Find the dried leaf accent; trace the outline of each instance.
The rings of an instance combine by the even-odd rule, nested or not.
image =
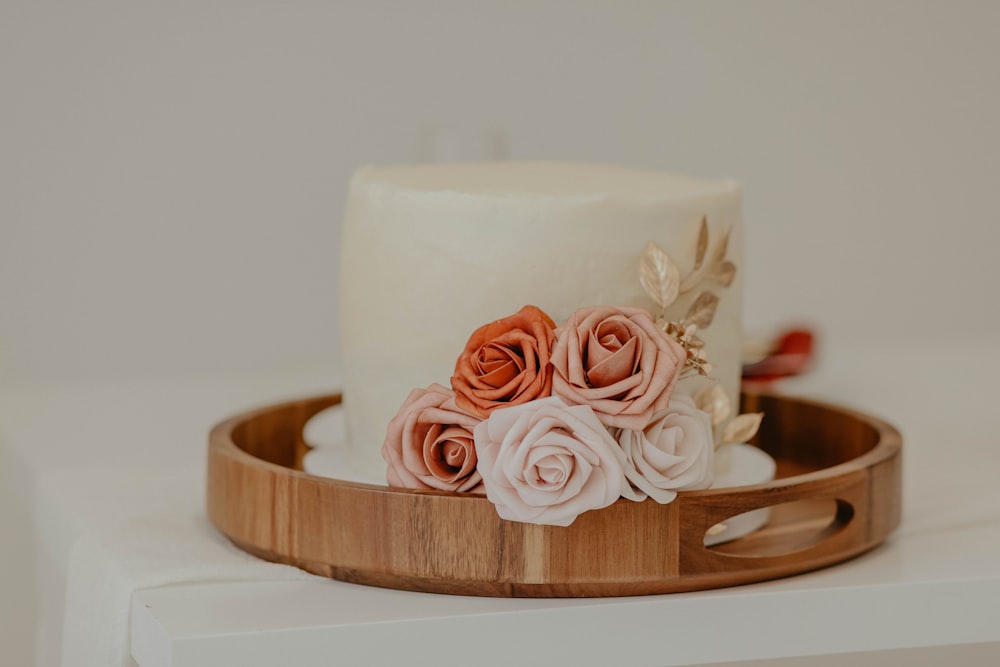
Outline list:
[[[690,306],[686,314],[681,321],[686,324],[694,324],[699,328],[707,328],[711,323],[714,318],[719,299],[715,294],[706,291],[701,293]]]
[[[726,260],[715,267],[706,277],[726,287],[730,286],[734,278],[736,271],[736,267],[733,262]]]
[[[682,279],[678,268],[667,253],[654,242],[649,242],[641,258],[639,269],[640,285],[661,310],[655,320],[659,328],[683,347],[686,357],[681,375],[681,379],[697,375],[708,376],[712,370],[712,364],[707,361],[704,341],[695,334],[696,330],[709,327],[715,316],[720,297],[708,290],[702,290],[689,306],[686,315],[678,320],[668,321],[667,311],[680,295],[696,289],[706,278],[726,288],[732,283],[736,270],[735,264],[725,259],[731,230],[727,230],[719,243],[710,250],[711,242],[707,216],[703,215],[700,220],[692,270]],[[727,405],[724,417],[721,411],[713,412],[716,427],[720,426],[729,415],[731,407]]]
[[[723,236],[721,241],[713,254],[712,265],[720,265],[725,259],[728,249],[728,244],[732,229],[730,226]]]
[[[657,322],[665,334],[677,342],[684,349],[685,357],[684,367],[680,375],[680,379],[697,375],[708,376],[712,370],[712,364],[707,361],[704,350],[704,341],[695,335],[697,325],[689,323],[667,321],[662,318]]]
[[[689,347],[696,350],[700,350],[705,347],[705,343],[703,339],[696,335],[691,332],[688,336],[688,341]]]
[[[704,341],[695,334],[697,330],[709,327],[714,319],[720,298],[710,290],[702,290],[689,306],[686,315],[678,321],[668,321],[666,311],[680,296],[696,289],[706,279],[726,288],[732,284],[738,267],[726,258],[732,228],[728,229],[709,254],[710,236],[706,215],[700,221],[692,270],[682,280],[678,268],[664,250],[650,240],[640,261],[639,271],[640,283],[645,291],[662,310],[656,320],[659,328],[683,348],[685,355],[684,366],[680,375],[681,379],[699,375],[707,377],[713,368],[706,358]],[[732,403],[720,384],[715,383],[698,390],[692,397],[697,407],[709,415],[716,446],[746,442],[753,438],[759,428],[764,413],[739,414],[732,418]]]
[[[693,290],[705,279],[713,281],[725,287],[729,286],[733,281],[737,268],[734,263],[726,259],[732,228],[728,229],[712,251],[710,260],[706,263],[705,259],[710,243],[710,234],[707,221],[707,216],[703,216],[700,222],[698,237],[695,253],[695,260],[692,270],[682,279],[679,292],[684,294]]]
[[[680,281],[679,270],[665,251],[651,241],[647,246],[640,263],[639,273],[641,285],[648,295],[664,310],[670,306],[678,297],[680,288]]]
[[[703,216],[701,220],[698,237],[693,271],[696,272],[701,268],[707,251],[709,240],[709,233],[707,223],[707,217]]]
[[[763,413],[745,413],[735,417],[725,426],[721,439],[722,443],[743,443],[749,441],[756,433],[759,428],[763,417]]]
[[[714,384],[702,388],[695,393],[692,398],[698,408],[710,415],[713,427],[715,429],[730,417],[731,407],[729,398],[725,391],[720,384]]]

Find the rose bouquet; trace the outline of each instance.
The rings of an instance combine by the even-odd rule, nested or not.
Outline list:
[[[710,322],[714,295],[704,291],[681,322],[668,322],[643,309],[605,306],[580,308],[560,327],[534,305],[476,329],[458,359],[449,388],[435,384],[412,391],[389,424],[382,454],[388,464],[387,481],[392,486],[414,489],[485,493],[503,519],[566,527],[583,511],[605,507],[621,499],[670,503],[679,491],[709,488],[713,480],[715,447],[720,443],[746,440],[755,433],[761,415],[741,415],[729,421],[728,398],[718,385],[707,387],[690,397],[674,391],[682,378],[711,371],[695,333],[699,323]],[[684,286],[666,253],[651,244],[642,260],[642,286],[664,310]]]

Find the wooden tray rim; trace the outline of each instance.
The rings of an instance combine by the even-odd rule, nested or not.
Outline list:
[[[673,552],[671,574],[665,574],[656,549],[638,567],[634,562],[618,571],[597,573],[584,560],[547,580],[537,579],[537,567],[514,571],[511,562],[545,559],[555,572],[551,554],[582,558],[588,542],[568,529],[499,520],[485,495],[404,489],[315,475],[260,458],[238,447],[232,436],[237,429],[275,415],[286,438],[295,429],[296,465],[310,448],[304,441],[301,428],[315,415],[342,402],[340,392],[259,407],[221,421],[209,434],[208,517],[235,545],[259,557],[297,566],[317,574],[370,585],[432,592],[515,597],[584,597],[658,594],[738,585],[806,572],[844,561],[878,545],[898,526],[900,516],[902,436],[889,423],[860,411],[810,399],[746,390],[743,396],[767,402],[777,410],[814,410],[832,414],[835,421],[863,424],[872,449],[835,465],[765,483],[681,493],[669,506],[621,501],[605,509],[583,514],[578,523],[592,514],[602,542],[619,540],[649,551],[633,530],[619,527],[620,519],[633,526],[669,518],[670,543],[660,539],[657,546]],[[390,525],[376,529],[340,527],[325,538],[308,535],[316,527],[287,508],[298,499],[297,483],[305,483],[313,510],[327,502],[345,502],[363,515],[361,525],[409,520],[419,496],[457,517],[460,513],[497,526],[474,528],[474,532],[498,551],[497,577],[461,565],[459,575],[442,574],[442,563],[456,557],[426,551],[397,536]],[[715,552],[701,543],[705,529],[740,512],[801,500],[837,500],[833,523],[819,532],[817,540],[794,552],[761,555]],[[261,526],[243,512],[232,493],[272,513]],[[379,552],[386,561],[372,564],[364,553],[368,539],[394,545],[389,552]],[[412,552],[408,562],[401,566],[392,549]],[[245,484],[248,475],[262,486],[255,491]],[[218,485],[230,473],[244,480]],[[359,501],[377,503],[381,509],[360,508]],[[481,553],[479,563],[495,562]],[[452,516],[439,526],[452,525],[456,525]],[[862,516],[855,518],[855,507],[861,508]],[[602,532],[618,532],[614,539]]]
[[[304,403],[320,404],[306,422],[325,410],[341,405],[342,393],[334,393],[284,401],[280,403],[262,406],[229,417],[212,428],[209,435],[210,447],[222,449],[228,455],[256,465],[261,465],[283,475],[289,475],[318,483],[364,490],[397,494],[479,498],[487,498],[483,493],[456,494],[448,491],[407,489],[316,475],[255,457],[237,446],[232,438],[233,431],[240,424],[270,413],[283,411]],[[858,466],[867,467],[884,461],[897,454],[902,444],[901,433],[888,422],[856,409],[834,405],[823,401],[768,392],[743,392],[750,394],[790,400],[800,404],[841,412],[873,427],[879,434],[879,444],[860,456],[826,468],[756,484],[681,492],[686,498],[695,498],[791,488],[835,477]]]

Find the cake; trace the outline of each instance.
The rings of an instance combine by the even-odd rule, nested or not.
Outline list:
[[[521,318],[529,305],[536,320],[558,327],[585,307],[606,306],[648,312],[692,356],[700,355],[705,366],[686,360],[705,377],[681,383],[676,395],[700,394],[701,405],[725,403],[715,416],[724,420],[738,404],[741,342],[742,242],[741,189],[737,182],[705,180],[658,172],[592,164],[499,162],[441,165],[370,167],[359,170],[351,182],[342,234],[340,314],[348,456],[353,466],[368,476],[385,475],[387,428],[415,388],[432,386],[448,392],[462,382],[456,361],[474,333],[491,321],[502,328],[506,318]],[[649,409],[643,421],[599,414],[606,428],[639,428],[648,423]],[[675,377],[655,408],[665,408]],[[582,402],[577,393],[562,391],[571,404]],[[458,413],[478,412],[468,399]],[[402,485],[390,466],[389,485]],[[415,481],[413,488],[456,488],[448,485],[426,487]],[[635,326],[621,317],[617,326]],[[579,383],[586,394],[586,378]]]

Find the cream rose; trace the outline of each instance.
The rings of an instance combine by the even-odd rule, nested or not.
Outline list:
[[[611,506],[623,493],[631,499],[642,499],[632,491],[624,476],[625,456],[617,443],[588,406],[569,406],[556,396],[508,408],[495,410],[475,428],[474,435],[480,470],[487,497],[495,504],[500,517],[513,521],[562,526],[570,525],[581,512]]]
[[[584,404],[590,406],[601,422],[610,427],[640,430],[646,428],[655,413],[666,408],[685,362],[686,354],[682,346],[659,330],[648,312],[633,308],[594,307],[575,310],[564,327],[557,330],[551,361],[554,371],[552,393],[572,404]]]
[[[670,503],[680,490],[704,489],[711,486],[714,475],[714,443],[711,419],[707,413],[698,409],[690,396],[674,395],[667,409],[656,414],[652,422],[642,431],[613,429],[612,433],[617,439],[626,458],[625,474],[632,487],[660,503]]]
[[[434,384],[425,389],[416,389],[411,392],[397,414],[389,423],[381,454],[388,464],[387,481],[390,486],[414,489],[430,489],[465,492],[482,492],[481,477],[477,470],[477,459],[472,432],[480,420],[460,410],[456,405],[454,392],[440,385]]]

